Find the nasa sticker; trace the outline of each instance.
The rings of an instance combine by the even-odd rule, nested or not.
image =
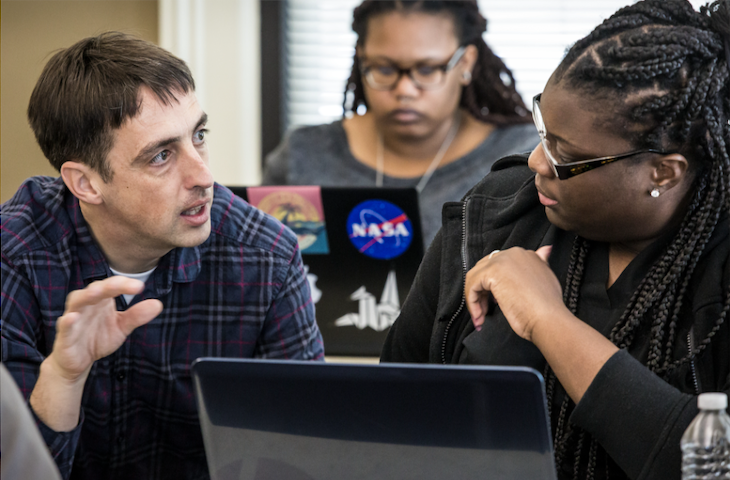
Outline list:
[[[394,258],[405,252],[410,246],[413,236],[413,228],[411,222],[405,212],[395,205],[385,200],[368,200],[357,205],[348,216],[347,222],[348,236],[351,242],[359,252],[373,258],[386,260]]]

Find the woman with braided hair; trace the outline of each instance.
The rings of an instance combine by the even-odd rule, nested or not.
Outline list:
[[[645,0],[622,9],[573,46],[533,103],[533,116],[542,141],[530,155],[504,158],[461,202],[445,205],[443,227],[428,251],[398,320],[391,329],[381,357],[382,361],[498,364],[530,366],[544,372],[559,479],[680,479],[680,437],[697,412],[695,395],[709,391],[730,392],[730,160],[730,0],[718,0],[696,11],[686,0]]]
[[[444,202],[459,200],[476,181],[488,173],[494,161],[505,155],[530,151],[540,141],[528,111],[517,92],[511,72],[481,39],[487,23],[479,12],[476,0],[444,1],[366,0],[354,10],[353,29],[358,37],[352,70],[346,89],[344,119],[327,125],[300,128],[288,134],[282,143],[266,159],[263,184],[278,184],[416,187],[420,194],[423,231],[426,245],[433,239],[441,224],[441,209]]]

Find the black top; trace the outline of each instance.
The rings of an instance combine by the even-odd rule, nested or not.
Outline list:
[[[533,344],[516,336],[499,311],[489,316],[480,332],[476,333],[463,300],[464,275],[481,258],[494,250],[518,246],[533,250],[548,243],[554,246],[548,263],[564,285],[574,235],[560,230],[550,224],[537,197],[533,175],[526,166],[526,157],[514,156],[498,161],[493,170],[461,202],[444,205],[444,225],[426,254],[400,316],[391,329],[380,360],[397,362],[476,363],[530,366],[539,370],[546,364],[543,356]],[[621,349],[609,359],[596,376],[570,417],[570,422],[589,433],[610,456],[609,466],[603,462],[596,468],[596,478],[605,478],[607,468],[611,478],[655,479],[680,479],[680,438],[697,412],[695,395],[708,391],[730,391],[730,320],[725,320],[701,353],[680,367],[666,380],[657,376],[645,366],[651,325],[642,325],[628,350]],[[676,330],[671,359],[677,360],[687,356],[689,345],[704,340],[720,319],[730,282],[730,260],[729,222],[726,214],[719,222],[698,263],[685,295]],[[594,242],[586,258],[585,273],[580,292],[577,316],[607,336],[625,311],[634,291],[674,234],[669,233],[641,252],[627,267],[610,289],[605,288],[608,271],[608,245]],[[561,477],[572,478],[573,455],[570,450],[559,470]],[[560,405],[562,392],[554,398],[554,405]]]
[[[659,239],[646,248],[629,264],[610,288],[606,288],[609,271],[609,247],[606,243],[594,242],[589,251],[584,265],[585,271],[581,285],[577,316],[607,338],[620,319],[633,294],[656,260],[676,232],[672,231]],[[485,318],[485,327],[480,331],[473,330],[463,340],[464,347],[459,357],[459,363],[476,364],[500,364],[529,366],[541,372],[545,366],[545,361],[538,349],[530,342],[516,336],[498,307]],[[548,263],[564,286],[575,235],[551,226],[541,244],[553,246]],[[647,331],[642,330],[634,343],[638,349],[631,355],[645,362],[648,352],[648,344],[644,341]],[[496,345],[485,346],[492,343],[494,335],[508,339]]]

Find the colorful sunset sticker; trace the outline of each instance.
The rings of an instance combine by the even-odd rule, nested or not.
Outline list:
[[[249,187],[247,191],[249,203],[266,213],[272,215],[293,231],[297,236],[301,252],[305,254],[329,254],[329,248],[321,196],[321,190],[319,186],[272,186],[270,187]]]

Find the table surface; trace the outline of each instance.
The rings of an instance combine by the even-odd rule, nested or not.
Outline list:
[[[329,356],[325,355],[325,361],[329,363],[344,363],[367,364],[375,364],[379,363],[379,357],[366,357],[344,356]]]

